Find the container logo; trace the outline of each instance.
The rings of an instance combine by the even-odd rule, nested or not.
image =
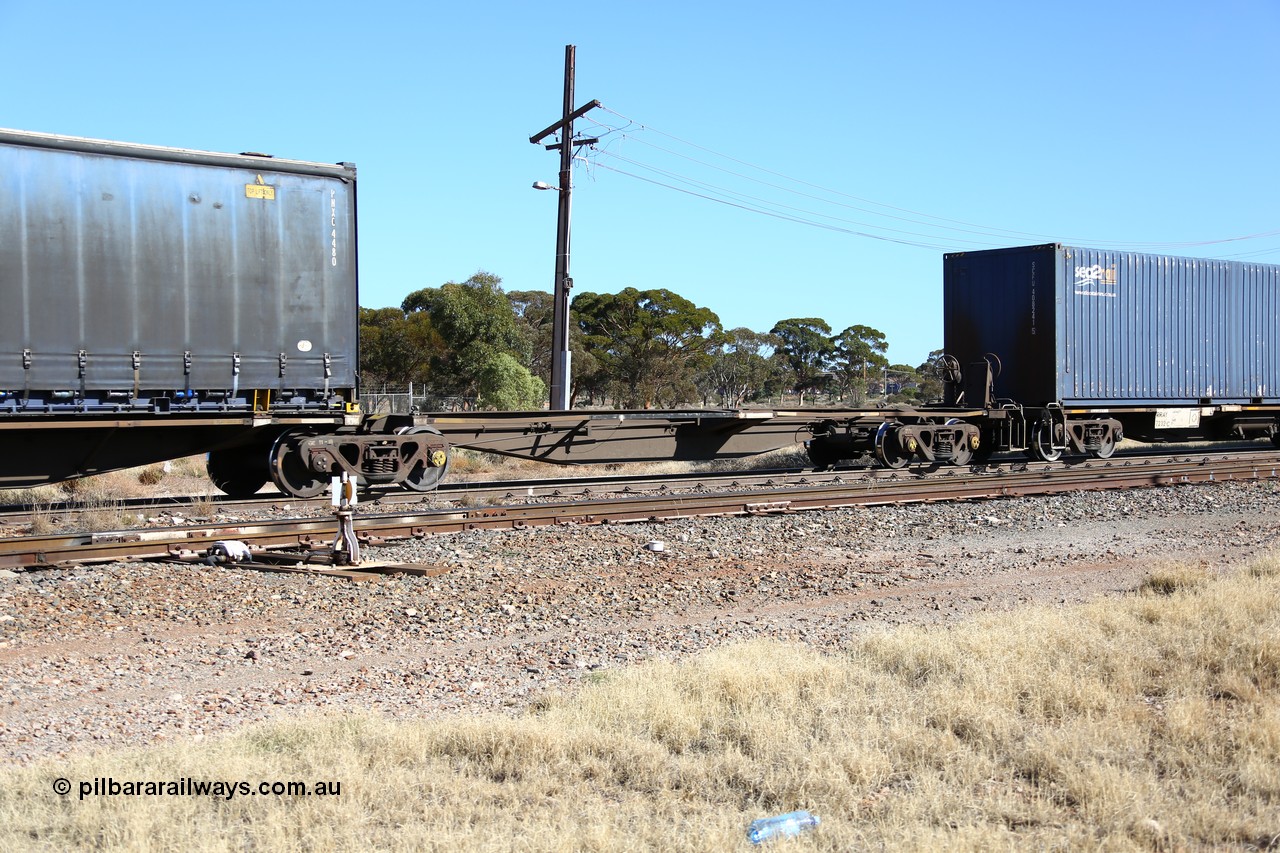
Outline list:
[[[1075,295],[1115,298],[1117,294],[1114,290],[1117,284],[1117,275],[1115,266],[1105,267],[1098,264],[1075,268]]]

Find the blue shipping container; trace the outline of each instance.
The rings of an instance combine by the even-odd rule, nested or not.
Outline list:
[[[1050,245],[949,254],[944,257],[944,349],[965,365],[981,362],[988,353],[998,357],[1002,371],[995,381],[995,396],[1027,405],[1167,405],[1280,403],[1280,266]]]

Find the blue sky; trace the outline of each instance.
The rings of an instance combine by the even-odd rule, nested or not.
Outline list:
[[[560,114],[564,45],[577,45],[577,103],[602,102],[577,128],[603,137],[574,169],[572,271],[578,292],[666,287],[718,313],[724,325],[765,331],[782,318],[818,316],[835,328],[867,324],[887,333],[892,361],[916,364],[942,343],[941,272],[944,251],[1049,242],[1280,262],[1280,1],[1078,2],[625,2],[567,5],[499,0],[482,4],[285,2],[252,4],[103,3],[0,0],[1,127],[217,151],[261,151],[294,159],[355,162],[359,168],[361,304],[397,305],[407,293],[487,270],[511,290],[550,289],[554,266],[555,198],[530,184],[557,181],[558,157],[527,140]],[[1257,234],[1255,239],[1185,246]]]

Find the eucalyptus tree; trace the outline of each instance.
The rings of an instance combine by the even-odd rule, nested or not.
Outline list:
[[[582,292],[572,302],[572,316],[583,337],[584,348],[596,361],[598,368],[591,382],[606,389],[615,406],[623,408],[648,408],[656,406],[674,406],[697,399],[694,377],[705,366],[721,332],[718,315],[667,289],[640,290],[629,287],[615,294]]]
[[[776,354],[789,371],[792,389],[799,395],[799,404],[803,405],[805,392],[815,391],[828,383],[830,364],[835,351],[830,325],[820,318],[791,318],[777,322],[769,333],[778,339]]]
[[[863,325],[855,325],[847,328],[832,339],[835,348],[834,369],[842,394],[852,392],[856,403],[860,403],[865,399],[869,379],[880,374],[890,364],[884,354],[888,349],[887,337],[879,330]]]
[[[360,369],[361,385],[372,388],[383,385],[404,386],[410,384],[425,384],[430,377],[431,360],[443,353],[446,345],[426,314],[408,316],[399,308],[392,307],[373,309],[361,307],[359,311]]]
[[[511,291],[506,294],[514,314],[517,325],[525,339],[529,354],[528,368],[532,374],[549,382],[551,366],[554,302],[553,294],[549,291],[531,290],[527,291]]]
[[[778,339],[773,335],[757,333],[741,326],[724,333],[721,340],[710,353],[710,359],[705,369],[698,374],[697,383],[704,405],[714,397],[718,398],[719,405],[730,408],[737,408],[761,395],[772,380],[778,378],[778,364],[769,357],[778,345]]]
[[[503,290],[498,276],[480,270],[463,283],[449,282],[437,288],[424,288],[408,295],[400,306],[408,318],[425,313],[443,342],[443,350],[431,357],[431,384],[436,393],[475,398],[481,396],[481,380],[483,376],[502,376],[517,382],[527,390],[526,377],[531,347],[529,340],[519,326],[511,302]],[[490,386],[489,400],[505,399]],[[519,367],[519,371],[512,371],[512,362]],[[523,401],[528,394],[516,394]]]
[[[480,407],[502,410],[527,410],[541,408],[547,397],[547,387],[543,380],[533,375],[509,353],[499,353],[486,362],[477,375],[479,402]]]
[[[530,354],[528,364],[529,371],[549,386],[552,360],[554,300],[550,291],[534,290],[530,291],[511,291],[507,293],[519,327],[526,338]],[[571,401],[583,393],[593,398],[599,391],[593,380],[598,372],[596,360],[585,348],[581,329],[571,319],[569,330],[569,341],[571,353]]]
[[[922,402],[941,401],[943,397],[942,364],[941,360],[944,354],[943,350],[939,349],[930,352],[925,362],[916,368],[917,382],[916,397]]]

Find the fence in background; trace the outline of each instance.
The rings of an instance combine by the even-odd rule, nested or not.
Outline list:
[[[360,399],[361,410],[367,413],[398,414],[410,414],[416,412],[444,412],[469,411],[475,408],[477,401],[473,398],[450,396],[440,396],[427,393],[424,388],[416,388],[411,383],[407,388],[402,386],[381,386],[376,391],[364,386],[361,390]]]

